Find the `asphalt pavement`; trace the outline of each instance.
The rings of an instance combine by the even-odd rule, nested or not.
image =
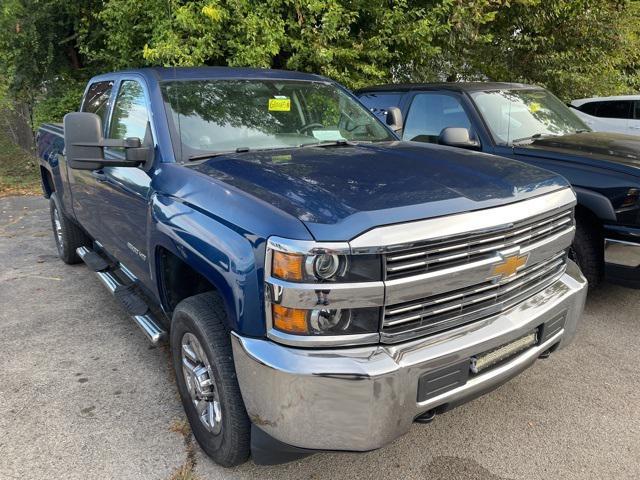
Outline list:
[[[381,450],[362,454],[322,453],[282,466],[262,467],[249,462],[234,469],[222,469],[206,457],[191,438],[179,400],[166,347],[153,348],[95,276],[84,265],[68,266],[57,260],[46,199],[31,197],[0,198],[0,479],[169,479],[173,478],[222,479],[258,479],[273,478],[314,480],[351,478],[464,479],[640,479],[640,291],[606,284],[591,293],[574,343],[488,395],[436,418],[430,425],[415,424],[409,433]]]

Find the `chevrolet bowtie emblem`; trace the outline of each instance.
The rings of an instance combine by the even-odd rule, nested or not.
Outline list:
[[[528,254],[522,255],[515,254],[510,256],[503,257],[503,261],[492,268],[492,278],[496,278],[500,280],[508,278],[516,274],[520,269],[526,265],[528,258]]]

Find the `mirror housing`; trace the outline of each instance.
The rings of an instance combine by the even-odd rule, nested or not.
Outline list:
[[[438,138],[438,144],[448,146],[461,148],[476,149],[480,149],[480,144],[478,141],[471,139],[469,130],[467,128],[459,127],[446,127],[441,132]]]
[[[106,166],[136,167],[149,161],[151,147],[142,146],[142,142],[139,138],[113,139],[104,139],[102,132],[102,124],[101,119],[97,114],[86,112],[72,112],[64,116],[64,134],[66,158],[70,168],[82,170],[96,170]],[[125,159],[104,159],[104,147],[125,148]]]
[[[386,125],[392,130],[396,133],[403,129],[403,120],[401,110],[397,107],[388,107],[386,110]]]

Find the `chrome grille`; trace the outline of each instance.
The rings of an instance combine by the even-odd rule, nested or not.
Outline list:
[[[488,281],[458,290],[385,307],[383,322],[383,339],[390,342],[403,340],[409,336],[425,335],[459,326],[504,311],[538,292],[554,282],[563,274],[566,267],[566,252],[562,251],[549,259],[530,266],[500,283]]]
[[[518,246],[523,247],[543,240],[571,227],[574,223],[571,209],[565,209],[517,223],[510,227],[480,234],[473,234],[426,244],[397,252],[389,253],[385,256],[386,279],[396,279],[444,269],[492,257],[499,251],[509,247]]]

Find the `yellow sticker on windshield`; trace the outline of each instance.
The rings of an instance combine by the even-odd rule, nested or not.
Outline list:
[[[529,110],[533,113],[535,113],[541,109],[541,104],[537,102],[531,102],[529,106]]]
[[[289,98],[271,98],[268,102],[268,111],[277,111],[286,112],[290,111],[291,107],[291,102]]]

